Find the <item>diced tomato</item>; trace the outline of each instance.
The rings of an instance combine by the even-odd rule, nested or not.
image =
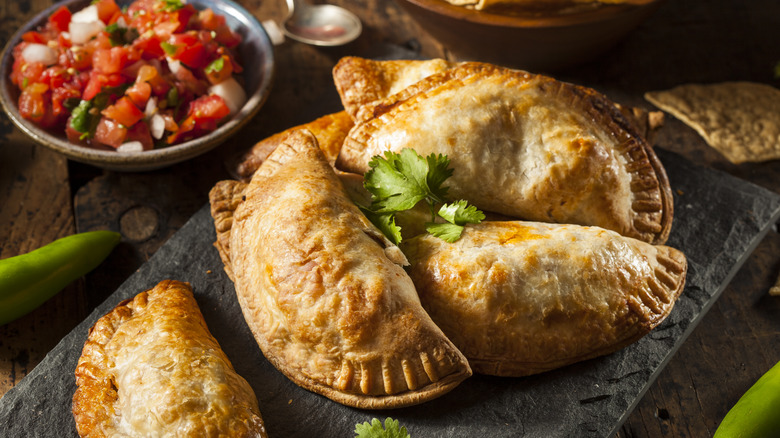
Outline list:
[[[225,17],[214,13],[211,8],[206,8],[198,12],[198,19],[202,28],[206,30],[212,31],[216,31],[220,27],[226,23]]]
[[[192,71],[185,67],[180,67],[174,75],[180,86],[180,94],[193,96],[192,98],[206,94],[208,90],[208,84],[206,81],[200,80],[192,73]]]
[[[179,25],[174,32],[183,32],[187,30],[189,23],[192,18],[198,14],[198,11],[190,4],[185,4],[184,6],[175,12],[175,19]]]
[[[132,46],[136,49],[141,52],[143,58],[145,59],[160,58],[165,56],[165,52],[161,46],[162,39],[154,33],[149,34],[144,34],[133,41]]]
[[[92,56],[92,61],[93,67],[96,71],[107,74],[118,73],[127,65],[129,54],[126,48],[119,46],[118,46],[107,49],[97,49]]]
[[[146,82],[136,82],[124,92],[136,106],[140,108],[144,108],[148,101],[151,96],[152,89],[150,84]]]
[[[41,83],[34,83],[24,89],[20,95],[19,100],[19,112],[22,117],[28,119],[45,128],[49,128],[54,127],[57,121],[51,111],[50,94],[48,85]]]
[[[225,17],[214,13],[210,8],[199,11],[198,18],[202,28],[210,31],[214,31],[216,35],[214,40],[230,48],[237,46],[241,41],[241,37],[230,29],[226,22]]]
[[[32,84],[39,82],[43,82],[43,73],[46,68],[44,64],[40,62],[35,62],[31,63],[21,64],[20,78],[20,84],[23,89]]]
[[[43,71],[40,77],[39,81],[45,83],[51,88],[49,89],[54,89],[60,87],[68,80],[70,75],[67,72],[65,68],[59,65],[53,65]]]
[[[98,16],[100,20],[104,23],[109,23],[112,18],[116,12],[120,12],[120,8],[115,2],[114,0],[98,0],[95,4],[98,10]]]
[[[148,125],[144,123],[137,123],[127,130],[127,134],[124,142],[135,141],[139,141],[143,146],[143,150],[150,150],[154,148],[154,142]]]
[[[86,84],[82,98],[85,100],[90,100],[103,90],[104,87],[115,87],[121,85],[127,81],[119,74],[103,74],[94,70],[90,72],[89,80]]]
[[[136,82],[148,82],[152,89],[152,93],[156,96],[163,96],[167,94],[171,87],[171,85],[162,77],[154,66],[147,65],[141,67],[138,72]]]
[[[128,129],[122,126],[121,124],[106,117],[102,117],[99,122],[96,129],[94,140],[98,142],[112,147],[117,149],[123,142],[124,144]]]
[[[65,32],[60,32],[57,36],[57,43],[60,47],[61,48],[68,48],[72,47],[72,42],[70,39],[70,35]]]
[[[92,57],[84,50],[80,49],[76,50],[68,49],[60,52],[59,63],[67,68],[73,68],[80,71],[84,71],[92,67]]]
[[[68,31],[69,24],[71,20],[72,15],[69,9],[65,6],[61,6],[50,16],[48,20],[54,27],[58,32],[64,32]]]
[[[43,35],[39,32],[35,31],[28,31],[22,35],[22,40],[26,42],[42,44],[46,44],[46,40]]]
[[[173,59],[177,60],[190,67],[196,69],[205,67],[208,62],[208,54],[203,44],[195,32],[189,32],[185,33],[172,35],[166,42],[175,48],[175,52],[169,55]]]
[[[96,36],[87,42],[83,47],[90,55],[99,49],[110,49],[112,46],[110,39],[107,32],[99,32]]]
[[[167,142],[171,144],[184,140],[202,135],[216,129],[219,121],[230,114],[230,110],[222,97],[214,95],[202,96],[190,102],[187,117],[179,126],[179,130],[168,137]]]
[[[229,108],[222,97],[215,95],[208,95],[206,96],[202,96],[191,102],[190,108],[190,112],[195,119],[199,122],[207,120],[212,120],[214,121],[222,119],[230,114]]]
[[[63,105],[67,99],[72,98],[80,99],[81,94],[80,90],[68,84],[64,86],[54,89],[52,93],[52,112],[58,119],[68,115],[69,111]]]
[[[101,113],[102,115],[120,123],[126,127],[131,127],[144,117],[144,113],[139,109],[135,105],[130,98],[125,96],[119,99],[116,103],[105,108]]]

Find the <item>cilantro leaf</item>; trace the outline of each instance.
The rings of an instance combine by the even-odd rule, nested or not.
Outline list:
[[[364,207],[358,206],[361,210],[370,221],[391,241],[395,244],[398,245],[402,239],[401,232],[401,227],[396,224],[394,215],[391,213],[379,213]]]
[[[224,58],[220,56],[210,63],[209,63],[205,69],[205,73],[216,73],[221,72],[224,67],[225,58],[224,60]]]
[[[449,243],[453,243],[459,239],[464,229],[464,225],[458,225],[451,223],[426,223],[426,231],[430,234],[443,240]]]
[[[384,159],[378,156],[373,157],[369,163],[370,170],[365,174],[364,186],[374,197],[371,208],[379,212],[403,211],[412,208],[420,201],[426,197],[427,191],[424,176],[422,180],[418,177],[419,167],[419,161],[415,158],[405,154],[410,163],[401,162],[404,155],[399,155],[387,150]]]
[[[401,240],[400,228],[395,223],[394,213],[411,209],[424,200],[431,212],[431,222],[425,226],[432,234],[445,237],[448,242],[456,241],[462,231],[462,226],[468,223],[478,223],[485,218],[484,214],[463,200],[449,205],[446,198],[449,189],[442,184],[452,175],[453,170],[449,168],[450,160],[444,155],[431,154],[427,157],[420,156],[413,149],[405,148],[399,153],[386,151],[383,156],[374,156],[369,163],[370,170],[364,175],[364,187],[372,196],[371,206],[362,208],[367,217],[395,244],[399,244]],[[435,205],[443,204],[437,213],[450,224],[435,224],[436,213]]]
[[[117,23],[113,23],[106,26],[105,31],[108,33],[109,41],[112,47],[125,45],[130,43],[139,36],[138,31],[134,28],[120,27]]]
[[[426,158],[429,170],[427,180],[428,187],[435,195],[437,201],[443,203],[447,196],[448,187],[442,187],[443,182],[453,174],[453,169],[449,168],[450,161],[447,156],[440,154],[436,156],[433,153]]]
[[[177,50],[178,50],[178,46],[164,41],[160,43],[161,48],[163,49],[166,54],[171,56],[175,54],[176,54]]]
[[[439,210],[438,215],[453,224],[460,225],[464,225],[468,223],[476,224],[485,219],[485,214],[472,205],[469,205],[467,201],[463,200],[460,200],[451,204],[444,204]]]
[[[166,12],[174,12],[184,7],[184,3],[180,0],[164,0],[162,1],[163,5],[162,10]]]
[[[357,424],[355,428],[356,438],[411,438],[405,426],[403,427],[399,427],[399,421],[393,419],[389,417],[385,419],[384,430],[382,424],[377,418],[373,418],[371,423],[366,422]]]
[[[88,100],[81,100],[77,107],[73,108],[70,124],[73,129],[83,134],[87,133],[88,134],[90,130],[91,120],[91,115],[89,111],[92,107],[92,102]]]

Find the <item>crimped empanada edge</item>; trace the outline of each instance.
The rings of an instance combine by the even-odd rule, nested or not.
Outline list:
[[[632,330],[625,332],[626,336],[612,344],[603,348],[597,349],[582,355],[549,362],[529,362],[495,359],[472,357],[467,358],[475,374],[481,374],[505,377],[522,377],[542,373],[584,361],[613,353],[629,346],[648,334],[670,315],[676,301],[682,293],[686,282],[687,268],[687,260],[682,252],[674,248],[666,246],[656,246],[657,251],[667,253],[659,255],[659,263],[665,270],[676,284],[676,288],[668,290],[669,296],[665,298],[670,301],[661,313],[655,313],[642,324],[630,326]],[[641,314],[645,315],[647,313],[635,307],[642,307],[642,303],[634,303],[634,311]]]
[[[224,269],[229,278],[233,281],[234,277],[231,267],[230,244],[230,238],[233,222],[233,217],[238,206],[243,200],[244,192],[248,184],[242,182],[231,180],[224,180],[216,183],[209,193],[210,211],[214,223],[216,234],[216,239],[213,245],[217,250],[220,257],[223,263]]]
[[[504,72],[510,72],[525,80],[539,77],[541,87],[558,86],[557,93],[566,93],[566,98],[594,118],[611,133],[617,143],[616,150],[628,164],[626,169],[631,179],[630,188],[636,199],[632,202],[630,223],[631,229],[620,233],[654,244],[665,244],[671,230],[673,215],[673,200],[670,184],[664,168],[651,146],[607,97],[589,88],[556,80],[545,75],[536,75],[520,70],[512,70],[490,64],[474,62],[461,65],[428,77],[396,94],[378,102],[361,108],[361,121],[354,126],[347,137],[336,162],[337,167],[353,172],[360,173],[367,171],[367,163],[362,162],[362,151],[376,130],[384,115],[392,111],[399,111],[432,93],[438,92],[442,86],[452,80],[462,81],[471,76]],[[658,191],[660,205],[655,204],[653,190]],[[654,218],[660,212],[660,218]],[[636,151],[641,156],[635,157]]]
[[[104,348],[112,339],[118,328],[125,322],[133,318],[135,311],[131,304],[137,302],[148,301],[148,295],[152,288],[120,302],[108,313],[96,321],[90,329],[75,371],[75,376],[77,387],[72,399],[72,411],[78,433],[82,436],[105,436],[100,425],[104,424],[116,414],[113,406],[118,397],[117,389],[109,371],[113,363],[106,364],[107,359]],[[154,287],[163,288],[177,287],[180,282],[172,280],[165,280]]]
[[[449,374],[420,388],[405,391],[394,394],[376,395],[361,394],[339,390],[315,380],[301,375],[290,367],[283,361],[271,356],[266,355],[267,359],[283,374],[295,384],[305,389],[344,405],[356,408],[373,410],[384,409],[394,409],[417,405],[437,398],[451,391],[472,374],[472,370],[467,360],[463,357],[463,365],[458,372]],[[456,352],[460,353],[456,348]]]

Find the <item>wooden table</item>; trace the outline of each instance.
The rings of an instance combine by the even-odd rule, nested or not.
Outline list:
[[[317,48],[289,41],[276,48],[277,73],[272,94],[254,122],[223,146],[196,159],[158,171],[143,173],[115,173],[73,162],[31,143],[4,117],[0,117],[0,259],[26,252],[62,236],[95,229],[121,230],[124,239],[104,264],[26,317],[0,328],[0,396],[20,381],[54,345],[159,248],[196,211],[207,202],[207,192],[216,181],[229,177],[226,163],[259,139],[322,114],[323,102],[334,92],[329,69],[344,55],[377,56],[383,48],[399,46],[423,56],[453,58],[448,51],[425,33],[392,0],[331,0],[355,12],[364,22],[364,34],[355,42],[341,48]],[[780,269],[780,234],[771,231],[655,382],[619,432],[619,437],[709,437],[732,404],[758,377],[780,359],[780,299],[767,294]],[[611,51],[587,64],[554,74],[561,79],[593,87],[624,104],[652,108],[642,97],[644,91],[668,88],[681,83],[744,80],[780,85],[773,77],[773,67],[780,59],[780,4],[774,0],[755,0],[748,6],[737,0],[669,0],[642,26]],[[734,166],[708,147],[695,132],[669,116],[655,143],[697,163],[713,167],[780,193],[780,162]],[[19,25],[50,4],[52,0],[21,0],[0,5],[1,35],[7,40]],[[283,18],[286,12],[282,1],[242,0],[242,4],[262,20]]]

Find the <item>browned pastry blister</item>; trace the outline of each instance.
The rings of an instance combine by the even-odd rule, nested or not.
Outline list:
[[[345,110],[354,120],[361,120],[367,116],[361,113],[361,108],[373,102],[382,100],[431,75],[447,70],[458,64],[441,59],[421,60],[391,60],[379,61],[350,56],[341,58],[333,70],[333,79]]]
[[[242,154],[231,167],[235,168],[235,176],[242,181],[248,182],[254,173],[277,147],[282,144],[288,135],[296,130],[305,129],[313,133],[328,162],[333,165],[338,155],[344,139],[354,124],[351,117],[345,112],[340,112],[326,115],[304,124],[293,127],[275,134],[258,142],[248,151]]]
[[[465,199],[482,209],[526,220],[599,226],[651,243],[665,243],[671,228],[673,210],[671,190],[663,167],[650,146],[623,115],[616,105],[594,90],[558,81],[548,77],[481,63],[463,63],[425,78],[382,100],[364,104],[359,111],[363,116],[347,136],[336,163],[338,168],[357,173],[366,173],[371,158],[387,150],[398,151],[410,147],[422,155],[446,154],[455,173],[447,182],[451,197]]]
[[[319,149],[314,135],[306,131],[296,131],[266,159],[246,187],[230,221],[230,228],[218,226],[218,234],[229,235],[229,245],[217,245],[232,274],[238,299],[246,321],[263,353],[272,364],[296,384],[346,405],[370,409],[395,408],[424,402],[450,391],[471,374],[467,360],[432,321],[422,307],[411,280],[402,267],[407,262],[400,250],[369,222],[347,196],[341,182]],[[234,192],[216,187],[211,194],[211,205],[231,206]]]
[[[684,286],[687,267],[685,256],[675,248],[650,244],[596,227],[513,221],[509,222],[486,222],[466,227],[461,238],[452,244],[426,234],[401,243],[411,263],[410,273],[425,308],[443,331],[466,356],[476,373],[504,376],[521,376],[539,373],[616,351],[636,341],[658,325],[671,311]]]
[[[90,330],[75,372],[77,389],[73,397],[72,410],[79,435],[83,437],[207,437],[222,436],[259,438],[267,437],[254,392],[248,383],[235,372],[231,363],[209,331],[192,294],[189,284],[170,280],[166,280],[126,301],[98,320]]]

